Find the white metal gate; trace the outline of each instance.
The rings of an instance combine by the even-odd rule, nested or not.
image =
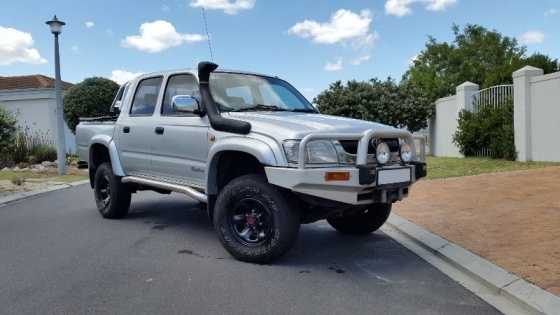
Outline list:
[[[503,107],[505,105],[512,104],[513,100],[513,85],[498,85],[480,90],[473,96],[472,105],[472,111],[476,113],[480,111],[483,108],[490,106],[495,109]],[[491,150],[487,148],[482,148],[477,154],[477,156],[484,157],[490,157],[492,154]]]
[[[487,106],[491,106],[494,108],[499,108],[503,106],[512,102],[513,98],[513,85],[499,85],[491,87],[478,91],[473,97],[473,111],[478,112],[482,108]]]

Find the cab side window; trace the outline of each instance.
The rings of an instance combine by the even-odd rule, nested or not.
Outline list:
[[[186,115],[176,113],[172,105],[172,100],[174,96],[179,95],[189,95],[194,97],[199,98],[199,94],[198,85],[193,75],[187,74],[181,74],[179,75],[174,75],[169,78],[165,91],[161,114],[167,116],[182,115]]]
[[[151,116],[155,109],[162,81],[162,77],[155,77],[142,80],[138,85],[135,93],[130,112],[130,116]]]

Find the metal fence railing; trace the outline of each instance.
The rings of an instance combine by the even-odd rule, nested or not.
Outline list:
[[[473,111],[477,112],[484,107],[488,106],[492,106],[492,108],[499,108],[507,104],[511,103],[513,96],[513,85],[499,85],[491,87],[478,91],[473,97]]]
[[[479,112],[482,108],[490,107],[494,109],[498,109],[503,107],[503,106],[511,104],[513,100],[513,85],[497,85],[479,91],[473,96],[472,105],[472,111],[475,113]],[[488,148],[482,148],[476,155],[480,157],[492,157],[492,151]]]

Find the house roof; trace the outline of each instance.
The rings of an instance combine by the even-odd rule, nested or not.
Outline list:
[[[6,77],[0,76],[0,90],[8,90],[31,89],[47,89],[54,88],[54,84],[55,80],[50,77],[38,74],[33,75],[19,76],[10,76]],[[62,81],[62,89],[64,90],[68,89],[74,85],[64,81]]]

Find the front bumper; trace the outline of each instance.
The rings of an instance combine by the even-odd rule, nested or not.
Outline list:
[[[422,141],[419,146],[420,152],[416,152],[415,138],[408,131],[388,129],[390,130],[368,130],[359,134],[347,134],[317,133],[308,135],[301,140],[299,150],[299,159],[297,168],[273,167],[265,167],[265,172],[270,183],[293,191],[343,203],[355,205],[368,204],[377,202],[390,203],[404,199],[408,194],[408,188],[417,180],[426,176],[426,165],[423,161],[425,153]],[[314,140],[359,140],[356,159],[356,165],[336,167],[332,168],[328,167],[319,168],[306,166],[305,153],[307,144]],[[413,148],[415,162],[395,164],[386,166],[378,166],[368,165],[368,147],[371,140],[375,138],[390,138],[392,137],[402,139],[410,144]],[[330,177],[328,173],[337,173],[345,175],[341,179]]]
[[[304,169],[275,167],[265,167],[265,172],[270,183],[296,192],[348,204],[357,205],[376,203],[391,203],[407,197],[409,188],[417,179],[426,176],[425,163],[418,162],[410,164],[389,166],[378,168],[341,167],[333,168],[308,168]],[[349,173],[348,180],[328,180],[327,174],[334,173]],[[402,177],[408,172],[408,177]],[[364,178],[368,181],[363,182]]]

